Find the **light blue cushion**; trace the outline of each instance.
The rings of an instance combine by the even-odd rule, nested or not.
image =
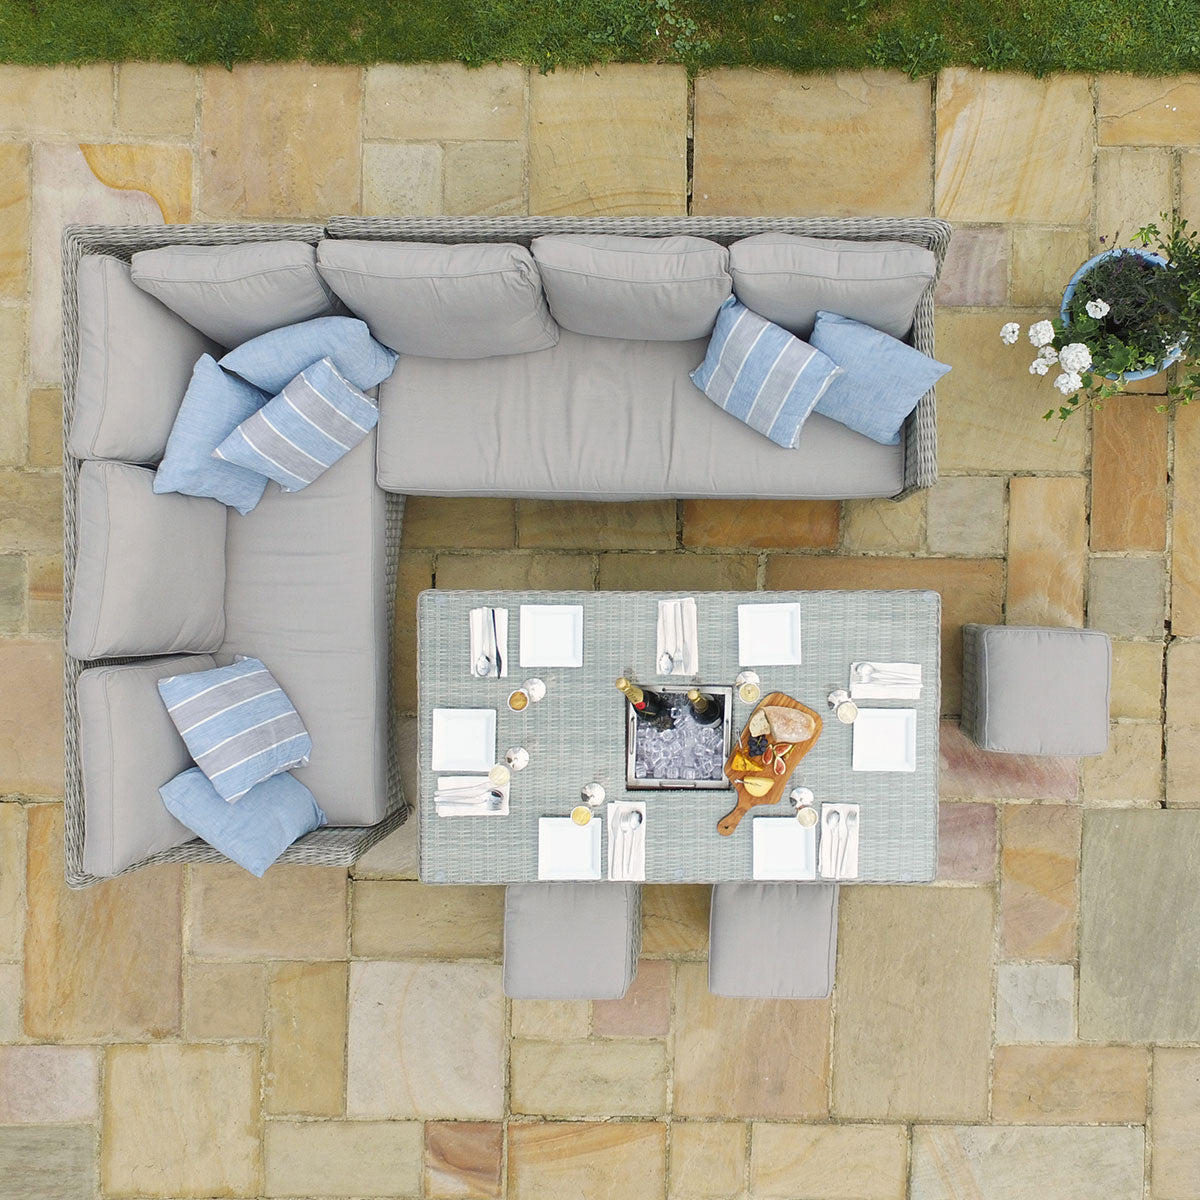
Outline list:
[[[157,686],[170,716],[194,760],[226,802],[240,799],[257,783],[308,761],[312,742],[297,712],[261,660],[243,657],[228,667],[161,678]]]
[[[378,410],[373,401],[340,374],[330,359],[325,357],[296,376],[265,407],[242,423],[213,452],[214,456],[264,474],[280,483],[285,491],[301,491],[367,436],[378,420]]]
[[[810,341],[843,369],[817,404],[816,411],[882,444],[898,445],[903,422],[920,399],[950,367],[933,359],[901,341],[874,328],[838,314],[819,311]]]
[[[365,391],[390,376],[398,358],[397,354],[371,337],[367,323],[356,318],[329,316],[314,319],[267,332],[228,352],[220,361],[221,366],[235,373],[272,396],[282,391],[286,384],[309,366],[325,357],[330,358],[340,373],[356,387]]]
[[[267,403],[269,396],[241,379],[224,371],[210,355],[204,354],[197,362],[167,442],[165,454],[154,478],[153,491],[158,494],[175,492],[200,497],[211,497],[245,514],[251,511],[261,498],[267,482],[264,474],[213,459],[212,452],[239,424]]]
[[[782,447],[795,448],[803,425],[838,371],[837,365],[818,350],[747,309],[732,295],[720,308],[704,362],[690,376],[715,404]]]
[[[161,787],[159,793],[166,807],[177,820],[227,857],[258,877],[299,837],[327,823],[327,819],[309,789],[288,773],[279,774],[257,784],[235,804],[225,802],[199,768],[193,767],[176,776]]]

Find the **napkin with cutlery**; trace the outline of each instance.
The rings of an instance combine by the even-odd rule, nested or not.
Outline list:
[[[478,678],[503,678],[508,676],[508,612],[506,608],[484,608],[470,609],[469,614],[469,667],[471,675]]]
[[[677,675],[690,676],[698,673],[698,649],[697,610],[695,598],[688,598],[660,600],[658,604],[656,666],[658,675]]]
[[[858,877],[859,835],[859,804],[825,803],[821,809],[821,832],[819,856],[819,874],[822,879],[834,880],[854,879]]]
[[[920,699],[922,685],[922,669],[919,663],[903,663],[863,662],[851,662],[850,675],[850,694],[852,699]]]
[[[608,858],[608,880],[645,881],[645,828],[646,806],[644,802],[618,802],[607,804]],[[636,811],[640,816],[640,820],[636,817],[625,818]]]
[[[443,776],[438,778],[434,799],[437,816],[504,816],[509,814],[509,783],[499,786],[492,784],[487,776]],[[500,798],[495,797],[498,791]]]

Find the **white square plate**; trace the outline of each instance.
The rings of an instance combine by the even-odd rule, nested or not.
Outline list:
[[[760,880],[816,880],[817,863],[816,852],[816,825],[805,828],[793,817],[757,817],[752,821],[753,839],[753,878]]]
[[[519,656],[521,667],[579,667],[583,665],[583,607],[579,605],[521,605],[520,612]]]
[[[896,772],[912,772],[916,770],[916,711],[912,709],[859,708],[857,717],[853,724],[853,743],[852,768],[857,771]]]
[[[602,821],[596,817],[583,826],[576,825],[569,817],[540,817],[538,829],[538,878],[542,880],[595,880],[601,878],[601,857]]]
[[[431,768],[433,772],[488,772],[496,761],[496,709],[433,709]]]
[[[801,663],[801,616],[799,603],[738,605],[739,664],[745,666],[768,665],[796,665]]]

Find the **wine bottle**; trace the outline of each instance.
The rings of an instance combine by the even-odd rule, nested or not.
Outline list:
[[[692,713],[693,720],[699,725],[705,726],[716,724],[722,720],[723,714],[720,707],[713,697],[704,694],[698,689],[692,688],[687,693],[687,697]]]
[[[662,696],[658,693],[640,688],[625,677],[621,677],[616,682],[616,686],[624,695],[640,718],[653,723],[658,723],[665,718],[669,719],[670,707]]]

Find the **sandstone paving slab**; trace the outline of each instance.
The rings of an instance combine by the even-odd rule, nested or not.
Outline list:
[[[28,807],[28,902],[25,953],[25,1030],[30,1037],[60,1040],[114,1040],[167,1037],[178,1033],[181,1025],[182,867],[155,866],[83,891],[70,891],[64,883],[62,806],[46,804]]]
[[[1008,271],[1010,228],[1004,226],[960,227],[955,228],[935,292],[935,303],[947,306],[992,306],[1005,304],[1008,299]]]
[[[22,1037],[23,1019],[22,1012],[23,966],[19,963],[0,963],[0,1043],[14,1043]]]
[[[791,1200],[799,1195],[815,1200],[906,1200],[908,1148],[906,1130],[900,1125],[783,1125],[756,1122],[753,1127],[750,1178],[752,1195],[758,1200]]]
[[[421,1185],[422,1128],[419,1122],[324,1121],[316,1122],[291,1122],[274,1120],[266,1122],[263,1146],[266,1196],[305,1196],[388,1197],[418,1194]]]
[[[19,554],[0,555],[0,628],[6,634],[20,634],[24,627],[27,588],[26,575],[26,556]]]
[[[28,464],[33,467],[60,467],[62,458],[62,434],[63,426],[61,389],[55,388],[36,388],[30,390],[27,423],[28,447]]]
[[[504,1011],[500,966],[480,963],[378,962],[358,961],[351,964],[349,1002],[347,1114],[356,1117],[497,1119],[503,1114],[505,1062]]]
[[[356,958],[481,958],[499,960],[503,949],[504,887],[431,887],[408,881],[359,881],[354,884],[352,907],[352,947]]]
[[[1113,653],[1110,708],[1111,717],[1144,720],[1161,720],[1163,713],[1163,670],[1164,648],[1160,642],[1115,641],[1112,646]],[[1194,712],[1195,719],[1200,720],[1200,709]],[[1168,704],[1167,714],[1170,721],[1170,709]]]
[[[29,145],[19,142],[0,144],[0,296],[13,300],[24,300],[28,290],[31,208],[31,158]]]
[[[247,1045],[188,1045],[168,1044],[116,1046],[108,1048],[105,1072],[101,1170],[105,1193],[121,1196],[159,1195],[176,1197],[253,1196],[259,1192],[258,1049]]]
[[[1113,636],[1158,638],[1162,636],[1166,603],[1166,576],[1164,559],[1159,555],[1125,558],[1092,556],[1090,563],[1087,615],[1087,623],[1090,627],[1102,629]]]
[[[992,804],[942,801],[939,805],[937,880],[974,883],[991,882],[995,879],[997,838],[995,808]]]
[[[276,865],[261,880],[236,866],[207,865],[192,870],[190,949],[195,955],[211,959],[248,960],[265,957],[304,960],[343,959],[347,954],[346,922],[347,889],[345,868]]]
[[[0,469],[0,542],[6,549],[51,553],[59,552],[62,545],[62,490],[61,473],[44,469],[24,471]]]
[[[806,1118],[826,1116],[831,1005],[828,1000],[807,1001],[730,999],[708,993],[706,963],[680,963],[676,975],[673,1112],[684,1116]],[[736,1055],[729,1054],[731,1044],[740,1048]]]
[[[1150,1126],[1151,1148],[1151,1195],[1162,1200],[1196,1200],[1200,1195],[1200,1122],[1196,1119],[1200,1110],[1200,1049],[1156,1047],[1153,1052],[1153,1114]]]
[[[45,1045],[0,1046],[0,1125],[59,1123],[82,1123],[95,1120],[99,1114],[100,1051],[92,1047]]]
[[[515,999],[510,1002],[511,1010],[510,1024],[512,1037],[526,1039],[547,1038],[561,1041],[576,1038],[585,1038],[589,1035],[591,1024],[590,1002],[585,1000],[557,1000]]]
[[[1173,640],[1167,653],[1167,688],[1166,713],[1168,725],[1188,725],[1200,722],[1200,642]]]
[[[1002,963],[997,966],[995,1035],[997,1043],[1053,1043],[1070,1041],[1075,1035],[1075,973],[1072,965],[1049,963]]]
[[[1174,417],[1175,447],[1173,470],[1171,569],[1171,610],[1172,632],[1179,637],[1200,634],[1200,407],[1188,406],[1178,409]]]
[[[775,554],[768,557],[765,581],[767,589],[821,589],[830,588],[931,589],[940,592],[942,599],[941,677],[943,714],[960,712],[962,648],[961,627],[966,622],[999,623],[1001,613],[1002,563],[992,559],[925,559],[871,556],[852,557],[808,556]]]
[[[276,963],[271,966],[268,983],[267,1034],[264,1064],[264,1105],[266,1112],[335,1117],[343,1112],[347,1013],[347,968],[345,963]]]
[[[676,546],[676,505],[674,501],[659,500],[638,502],[547,501],[526,499],[517,501],[518,546],[529,549],[670,549]]]
[[[1039,79],[1013,73],[997,73],[953,67],[939,73],[936,108],[935,214],[957,222],[1025,222],[1084,224],[1088,220],[1092,180],[1093,104],[1086,75],[1057,75]]]
[[[935,311],[937,356],[953,369],[938,382],[939,470],[950,473],[967,472],[1045,471],[1062,474],[1082,471],[1087,463],[1087,414],[1076,414],[1065,422],[1042,420],[1047,410],[1056,409],[1055,398],[1061,398],[1046,379],[1031,375],[1027,369],[1035,353],[1024,340],[1016,346],[1003,345],[998,335],[1002,324],[1011,320],[1022,324],[1023,333],[1030,323],[1053,315],[1045,311],[1008,308],[984,311],[940,308]]]
[[[1178,207],[1179,215],[1187,220],[1193,228],[1200,226],[1200,152],[1194,150],[1180,152],[1180,199]]]
[[[510,1045],[510,1106],[512,1113],[570,1118],[606,1118],[616,1116],[658,1116],[666,1111],[667,1061],[665,1045],[660,1041],[517,1041]]]
[[[28,593],[26,607],[27,631],[31,637],[59,638],[63,625],[63,575],[61,554],[44,554],[32,553],[27,556]]]
[[[842,503],[842,548],[848,552],[871,551],[920,553],[925,547],[927,492],[920,491],[900,501],[890,499],[848,500]]]
[[[66,138],[108,134],[112,131],[114,118],[113,90],[113,67],[109,64],[91,64],[80,66],[35,67],[6,64],[0,67],[0,130],[8,133]]]
[[[875,887],[842,889],[839,925],[836,1026],[834,1030],[831,1097],[835,1117],[883,1119],[982,1119],[986,1114],[991,1032],[991,956],[993,901],[989,890],[978,888]]]
[[[1109,745],[1104,755],[1083,759],[1082,779],[1085,806],[1132,805],[1152,806],[1160,803],[1163,789],[1162,729],[1157,722],[1118,722],[1110,725]]]
[[[427,216],[444,212],[442,183],[443,169],[443,151],[439,145],[394,143],[365,143],[362,149],[362,213],[368,216]]]
[[[1045,306],[1057,312],[1066,280],[1091,256],[1088,232],[1084,227],[1071,229],[1031,226],[1015,226],[1012,230],[1012,254],[1010,286],[1012,303],[1022,306]]]
[[[368,850],[351,868],[353,877],[357,879],[395,879],[416,880],[418,875],[418,810],[414,804],[405,823]]]
[[[706,591],[754,591],[757,582],[758,560],[756,554],[707,554],[678,552],[674,553],[604,553],[599,556],[596,579],[598,589],[609,590]]]
[[[259,1039],[263,1037],[266,1005],[266,969],[263,963],[211,963],[194,961],[188,964],[185,977],[185,1032],[189,1040],[222,1039]]]
[[[437,555],[437,583],[442,588],[468,588],[476,590],[593,590],[596,577],[596,557],[588,553],[561,553],[550,551],[514,550],[459,554],[442,552]]]
[[[723,69],[698,75],[695,84],[693,211],[696,215],[925,216],[930,212],[930,81],[909,79],[893,71],[841,71],[825,76],[747,69]]]
[[[1138,77],[1119,74],[1105,74],[1097,78],[1097,100],[1098,134],[1101,145],[1200,145],[1200,78],[1193,74],[1168,77]]]
[[[25,375],[25,356],[27,321],[27,306],[22,305],[0,308],[0,352],[3,356],[3,363],[0,367],[0,419],[4,422],[0,432],[0,463],[15,466],[23,465],[27,458],[27,446],[28,442]]]
[[[198,162],[200,207],[206,219],[317,218],[359,211],[362,71],[355,67],[316,66],[300,63],[237,64],[231,71],[216,65],[202,72]]]
[[[190,146],[137,143],[133,144],[81,144],[80,149],[90,171],[105,186],[118,191],[132,190],[146,193],[156,204],[164,221],[170,223],[187,223],[191,218],[193,154]]]
[[[139,135],[191,138],[195,131],[199,77],[197,68],[180,63],[130,62],[120,64],[117,69],[117,124],[121,132]]]
[[[646,885],[643,889],[643,954],[686,957],[703,957],[707,956],[711,889],[710,885]]]
[[[427,1122],[424,1128],[424,1194],[427,1200],[455,1200],[468,1197],[472,1200],[500,1200],[503,1192],[504,1126],[497,1122]]]
[[[682,214],[687,211],[687,136],[688,102],[686,73],[682,66],[658,64],[610,64],[579,69],[564,69],[529,76],[529,206],[531,212],[549,215],[639,215]]]
[[[97,1193],[96,1170],[96,1131],[93,1125],[61,1125],[57,1126],[0,1126],[0,1168],[3,1172],[3,1186],[8,1196],[22,1200],[94,1200]]]
[[[1165,790],[1167,807],[1200,807],[1200,725],[1170,726],[1167,731]]]
[[[741,1195],[745,1176],[749,1127],[741,1122],[705,1122],[673,1121],[671,1127],[669,1199],[674,1200],[706,1200]]]
[[[508,1195],[511,1200],[561,1200],[567,1196],[586,1197],[590,1200],[661,1200],[666,1184],[666,1125],[656,1122],[612,1123],[556,1122],[529,1124],[513,1122],[508,1126]]]
[[[1001,862],[1000,917],[1001,951],[1006,958],[1069,961],[1074,959],[1078,917],[1077,878],[1082,827],[1081,810],[1075,805],[1005,805],[1001,811]]]
[[[515,501],[506,498],[444,497],[413,496],[406,499],[405,505],[402,546],[406,549],[432,548],[437,549],[449,547],[455,550],[511,548],[516,544],[516,522]]]
[[[1200,870],[1200,811],[1190,810],[1086,811],[1083,835],[1079,1002],[1079,1030],[1081,1039],[1101,1042],[1200,1041],[1200,991],[1196,987],[1194,956],[1179,950],[1193,943],[1200,920],[1200,894],[1194,884]]]
[[[526,180],[528,167],[526,145],[523,141],[472,141],[452,144],[445,148],[443,162],[443,181],[444,211],[449,215],[472,215],[492,217],[522,215],[528,211]]]
[[[1057,1200],[1091,1200],[1100,1195],[1109,1200],[1139,1200],[1143,1195],[1144,1131],[1141,1127],[1043,1127],[916,1126],[913,1131],[910,1200],[1017,1200],[1026,1197],[1053,1197]]]
[[[26,899],[26,820],[24,807],[15,802],[0,802],[0,961],[20,961],[23,951]]]
[[[671,963],[661,960],[644,960],[639,962],[636,975],[625,996],[618,1000],[599,1000],[592,1002],[592,1030],[598,1036],[621,1037],[663,1037],[669,1034],[673,991],[673,976]]]
[[[488,64],[472,69],[460,63],[426,63],[422,64],[377,64],[366,69],[364,93],[364,134],[365,138],[416,141],[506,141],[523,139],[525,132],[526,69],[513,64]]]
[[[1150,1055],[1146,1047],[1124,1046],[1029,1046],[1003,1045],[996,1048],[992,1090],[992,1120],[998,1124],[1143,1124],[1146,1119]]]
[[[943,476],[927,494],[927,538],[929,551],[934,554],[962,554],[982,556],[1003,556],[1006,549],[1006,521],[1007,479],[999,476]]]
[[[829,548],[837,546],[840,504],[836,501],[743,500],[684,500],[680,506],[683,523],[682,544],[687,547],[716,548]]]
[[[1007,623],[1075,627],[1083,623],[1085,577],[1087,573],[1087,504],[1085,479],[1078,477],[1025,477],[1012,478],[1009,487],[1009,534],[1005,614]]]
[[[1112,242],[1126,243],[1138,229],[1161,213],[1170,211],[1173,205],[1172,150],[1152,148],[1102,147],[1097,150],[1095,204],[1095,222],[1097,233]]]

